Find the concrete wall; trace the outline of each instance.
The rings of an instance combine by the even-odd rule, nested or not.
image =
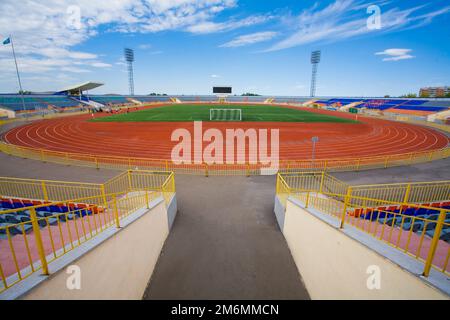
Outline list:
[[[160,200],[158,204],[109,238],[71,264],[79,266],[81,271],[81,290],[68,290],[66,284],[69,275],[64,268],[51,276],[26,294],[22,299],[141,299],[159,256],[161,250],[169,231],[168,217],[164,201]]]
[[[9,118],[15,118],[15,112],[11,110],[3,108],[0,108],[0,116],[7,116]]]
[[[399,266],[346,234],[341,230],[307,211],[288,199],[283,231],[293,257],[312,299],[449,299],[446,295],[433,287],[415,275],[403,269]],[[374,265],[378,266],[380,271],[380,289],[368,290],[367,281],[370,276],[367,272],[367,268]]]

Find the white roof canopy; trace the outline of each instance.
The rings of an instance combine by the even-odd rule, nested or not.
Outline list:
[[[103,85],[103,83],[93,82],[87,82],[74,86],[68,87],[60,91],[61,92],[81,92],[90,90],[94,89]]]

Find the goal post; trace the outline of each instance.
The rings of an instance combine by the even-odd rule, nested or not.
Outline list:
[[[210,121],[242,121],[242,109],[221,108],[214,108],[210,109]]]

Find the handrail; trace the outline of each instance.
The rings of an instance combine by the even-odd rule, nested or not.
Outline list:
[[[305,208],[313,207],[325,213],[334,215],[340,222],[340,227],[344,228],[349,224],[394,247],[423,262],[424,266],[423,276],[428,277],[432,268],[436,269],[445,274],[450,274],[447,270],[450,256],[450,246],[446,248],[439,239],[444,226],[450,228],[450,223],[446,222],[445,217],[450,213],[449,209],[422,204],[430,202],[444,202],[450,200],[450,192],[443,193],[434,187],[442,187],[450,189],[450,181],[424,182],[416,183],[371,185],[367,186],[361,185],[352,186],[335,178],[336,181],[343,183],[347,187],[341,193],[329,192],[322,188],[322,184],[329,175],[323,172],[322,173],[320,190],[317,184],[311,184],[307,174],[301,173],[297,174],[296,187],[289,186],[284,179],[284,175],[295,177],[295,175],[278,173],[277,178],[277,195],[282,203],[286,208],[286,193],[292,197],[298,198],[305,203]],[[410,252],[409,247],[413,233],[413,225],[415,221],[423,221],[425,224],[421,233],[416,252]],[[411,208],[439,211],[439,216],[437,221],[420,216],[405,215],[404,210]],[[409,202],[409,193],[414,186],[424,187],[430,187],[426,193],[428,198],[420,203]],[[429,244],[424,246],[424,237],[427,230],[427,224],[435,223],[436,227]],[[407,242],[404,248],[400,243],[402,232],[407,234]],[[438,248],[444,260],[438,260],[439,267],[434,261]],[[421,251],[424,247],[429,249],[426,257],[421,257]],[[367,196],[361,196],[353,193],[361,190],[366,191]],[[389,229],[389,239],[384,239],[385,229]],[[397,201],[389,200],[393,195],[402,199]],[[394,229],[398,234],[395,239],[391,239]],[[308,174],[319,178],[318,172],[312,172]],[[381,236],[377,230],[378,225],[382,226]],[[407,219],[412,219],[411,225],[406,224]],[[401,223],[399,227],[395,225],[399,218]],[[391,217],[392,222],[387,223],[387,217]],[[282,192],[279,187],[280,183],[284,185]],[[386,193],[377,193],[385,188]],[[386,218],[379,222],[381,215]],[[363,215],[364,219],[359,219],[359,214]],[[303,183],[305,187],[297,187]],[[369,214],[369,220],[364,216]],[[378,213],[374,219],[374,212]],[[382,194],[385,198],[380,198]],[[371,196],[370,192],[374,192]]]

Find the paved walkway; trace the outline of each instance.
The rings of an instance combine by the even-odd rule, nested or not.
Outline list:
[[[308,295],[303,285],[283,236],[277,226],[273,212],[273,203],[275,184],[275,176],[241,177],[216,177],[186,176],[176,175],[179,212],[171,233],[168,238],[144,297],[148,299],[307,299]],[[113,170],[73,167],[11,157],[0,152],[0,176],[92,182],[103,182],[119,173]],[[449,179],[450,158],[425,164],[403,167],[373,170],[357,173],[335,173],[337,177],[354,184],[433,180]]]
[[[216,177],[176,176],[179,212],[143,299],[309,299],[284,238],[277,225],[273,212],[275,177],[271,176],[249,177]]]

